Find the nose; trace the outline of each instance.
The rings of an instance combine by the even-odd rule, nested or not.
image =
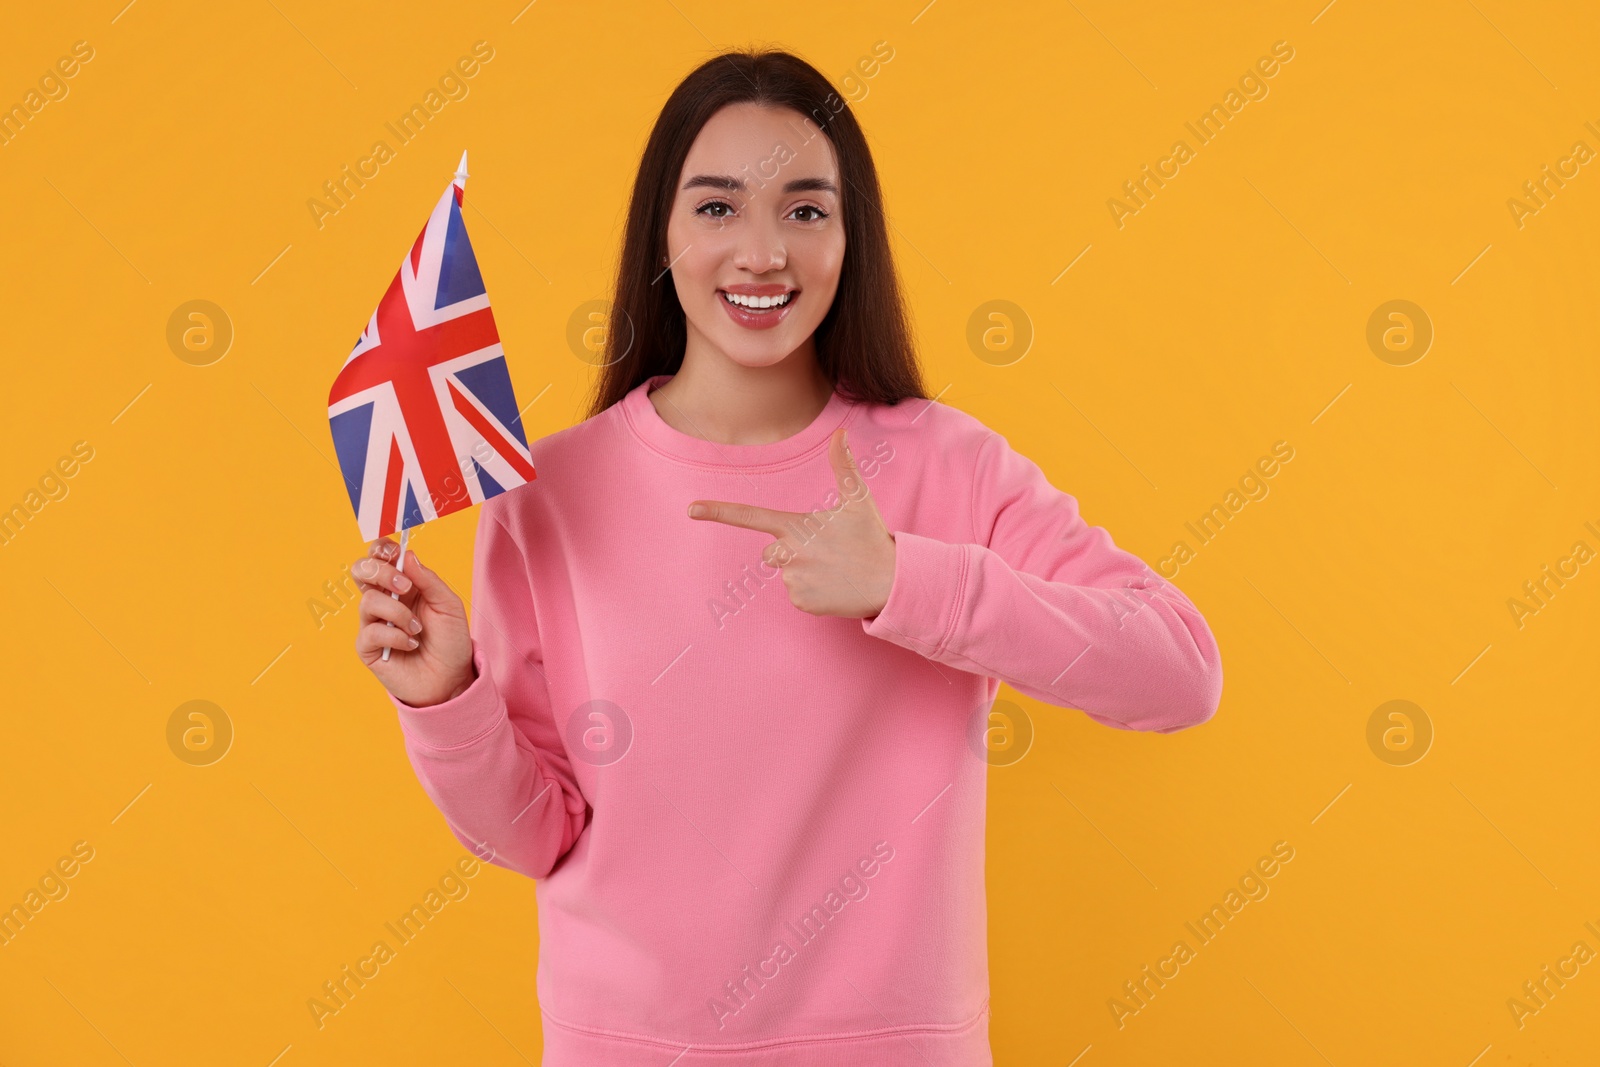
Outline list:
[[[774,220],[753,218],[749,225],[743,227],[735,250],[734,265],[758,274],[781,269],[786,265],[786,250],[782,233]]]

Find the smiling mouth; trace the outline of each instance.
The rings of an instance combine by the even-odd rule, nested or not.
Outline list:
[[[800,290],[791,290],[778,296],[768,297],[755,297],[733,294],[719,289],[719,294],[724,302],[745,312],[757,314],[774,312],[792,303],[799,294]]]

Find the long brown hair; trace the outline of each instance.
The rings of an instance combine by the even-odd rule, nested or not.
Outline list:
[[[927,398],[891,253],[878,178],[866,139],[848,104],[813,66],[785,50],[751,49],[725,52],[704,62],[677,86],[661,110],[643,153],[631,196],[599,379],[588,416],[598,415],[651,376],[679,372],[687,339],[685,314],[672,285],[658,283],[675,187],[693,140],[713,114],[732,103],[792,108],[818,125],[834,146],[842,181],[840,200],[846,245],[836,297],[814,334],[819,369],[848,400],[893,404],[910,397]]]

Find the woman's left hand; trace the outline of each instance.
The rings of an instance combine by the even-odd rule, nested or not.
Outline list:
[[[690,503],[689,517],[760,531],[777,538],[762,553],[763,562],[779,568],[792,605],[814,615],[871,619],[885,607],[894,579],[896,549],[893,536],[888,530],[845,441],[845,431],[841,428],[830,438],[829,455],[842,501],[836,510],[797,513],[723,501],[701,500]]]

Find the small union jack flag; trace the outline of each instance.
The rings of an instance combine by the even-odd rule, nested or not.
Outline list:
[[[336,378],[328,397],[332,439],[364,540],[371,541],[476,504],[536,477],[502,347],[461,211],[467,169],[465,152],[453,182],[447,187]]]

